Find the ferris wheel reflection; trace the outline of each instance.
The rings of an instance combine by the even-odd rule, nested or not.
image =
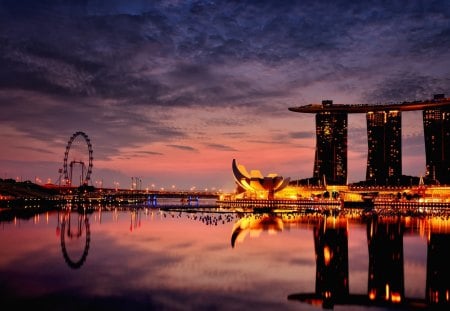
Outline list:
[[[64,259],[68,266],[73,269],[79,269],[85,262],[88,254],[90,243],[90,228],[89,219],[86,213],[82,212],[75,212],[69,207],[62,215],[58,215],[58,225],[56,231],[57,235],[60,235],[61,248]]]

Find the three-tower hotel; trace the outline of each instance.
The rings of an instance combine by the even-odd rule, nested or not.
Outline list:
[[[401,111],[423,110],[423,124],[425,141],[426,171],[425,182],[433,184],[450,184],[450,98],[445,98],[444,94],[437,94],[431,100],[375,105],[333,105],[332,100],[325,100],[320,104],[315,104],[298,107],[289,108],[290,111],[305,113],[315,113],[316,123],[316,145],[313,178],[319,180],[325,179],[328,184],[345,185],[347,181],[347,141],[348,113],[365,113],[367,122],[368,153],[366,175],[366,182],[373,185],[398,185],[402,177]]]

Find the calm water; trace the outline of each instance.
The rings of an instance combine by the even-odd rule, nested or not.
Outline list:
[[[3,310],[25,306],[48,310],[313,310],[331,306],[338,310],[383,310],[392,307],[385,301],[408,302],[408,308],[427,305],[427,300],[448,301],[449,270],[445,262],[450,242],[450,222],[445,218],[388,218],[363,220],[357,216],[302,215],[289,213],[276,215],[217,212],[194,212],[164,211],[154,208],[133,210],[97,210],[86,214],[74,212],[49,212],[35,215],[29,219],[18,218],[0,223],[0,305]]]

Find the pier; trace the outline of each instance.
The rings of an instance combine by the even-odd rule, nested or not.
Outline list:
[[[275,199],[269,200],[247,199],[236,199],[234,200],[218,200],[217,203],[219,207],[224,208],[229,208],[233,209],[235,208],[250,209],[256,211],[268,211],[277,209],[300,210],[323,211],[328,211],[332,210],[339,209],[343,206],[343,202],[339,200],[335,200],[323,199],[319,200],[299,199],[294,200],[290,199]]]

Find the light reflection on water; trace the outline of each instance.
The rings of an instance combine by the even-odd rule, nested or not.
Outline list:
[[[317,306],[346,310],[350,308],[361,310],[388,309],[403,303],[408,307],[424,307],[431,302],[448,303],[449,269],[444,262],[450,239],[450,221],[445,217],[424,218],[402,217],[363,218],[355,214],[336,216],[290,213],[267,214],[233,213],[215,209],[211,212],[192,209],[185,211],[150,208],[113,210],[99,209],[89,213],[65,212],[50,212],[23,219],[2,222],[0,232],[0,293],[2,306],[39,306],[48,310],[106,309],[111,310],[240,310],[249,308],[271,310],[317,310]]]

